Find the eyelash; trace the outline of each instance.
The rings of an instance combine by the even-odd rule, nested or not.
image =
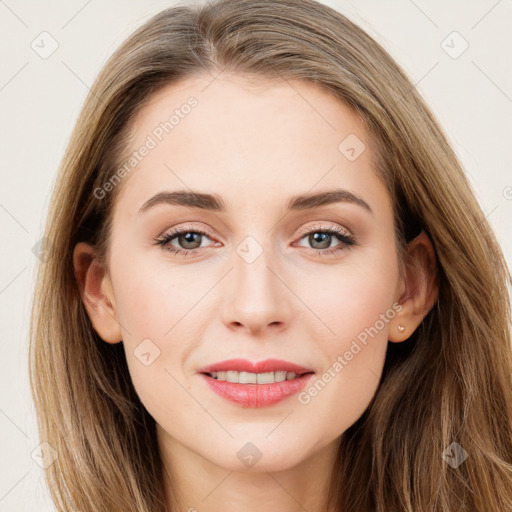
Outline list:
[[[349,250],[358,243],[354,237],[343,232],[340,228],[336,227],[326,229],[319,226],[311,226],[308,231],[301,233],[299,240],[309,235],[316,233],[321,233],[336,237],[342,244],[333,248],[327,249],[309,249],[321,256],[331,255],[340,251]],[[202,236],[211,237],[210,233],[203,230],[192,227],[179,228],[163,235],[155,239],[154,243],[161,246],[168,251],[173,254],[185,256],[196,253],[201,248],[191,249],[180,249],[170,246],[169,243],[175,238],[180,235],[190,233],[198,234]]]

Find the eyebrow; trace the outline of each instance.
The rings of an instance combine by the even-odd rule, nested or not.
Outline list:
[[[171,192],[167,191],[161,192],[152,197],[143,204],[138,213],[142,213],[157,205],[163,204],[176,205],[213,211],[226,212],[226,206],[222,198],[217,194],[208,194],[195,191],[181,190]],[[374,214],[369,204],[357,195],[347,190],[341,189],[335,189],[321,192],[301,194],[291,197],[287,206],[287,211],[298,211],[312,209],[337,203],[351,203],[362,207],[369,212]]]

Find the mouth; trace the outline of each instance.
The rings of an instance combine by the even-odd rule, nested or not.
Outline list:
[[[223,398],[239,406],[256,408],[269,406],[282,401],[297,393],[304,388],[315,372],[311,369],[284,361],[276,360],[267,360],[257,363],[239,359],[226,361],[205,367],[198,372],[212,391]]]

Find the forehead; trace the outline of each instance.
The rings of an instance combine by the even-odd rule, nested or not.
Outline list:
[[[160,138],[171,139],[193,130],[198,140],[207,136],[221,142],[225,133],[232,142],[240,143],[248,141],[247,135],[253,135],[256,141],[283,145],[289,140],[293,142],[296,138],[314,134],[325,139],[326,145],[343,136],[346,129],[353,129],[361,139],[367,139],[368,134],[359,116],[330,92],[308,81],[293,79],[268,79],[222,72],[219,76],[200,74],[163,87],[150,98],[132,122],[132,134],[137,142],[143,142],[141,137],[151,134],[161,142]],[[284,139],[275,141],[273,137],[277,133],[285,135]],[[164,133],[154,134],[161,128]],[[172,133],[173,137],[165,137]]]
[[[378,186],[369,134],[360,118],[342,102],[315,84],[300,80],[255,80],[246,76],[223,73],[219,75],[198,75],[164,87],[152,96],[133,121],[129,154],[148,147],[121,183],[119,203],[123,197],[142,198],[165,189],[187,188],[225,195],[235,194],[245,201],[267,199],[284,194],[288,196],[303,193],[314,188],[337,187],[367,189]]]

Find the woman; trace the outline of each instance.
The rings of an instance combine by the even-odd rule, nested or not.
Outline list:
[[[94,84],[81,113],[60,170],[45,232],[54,256],[39,271],[31,334],[31,381],[42,437],[57,454],[46,474],[55,503],[61,511],[291,510],[328,511],[500,511],[512,509],[512,367],[510,339],[509,273],[501,251],[456,158],[436,120],[401,69],[373,39],[338,12],[313,1],[222,0],[199,7],[175,7],[159,13],[137,30],[113,55]]]

